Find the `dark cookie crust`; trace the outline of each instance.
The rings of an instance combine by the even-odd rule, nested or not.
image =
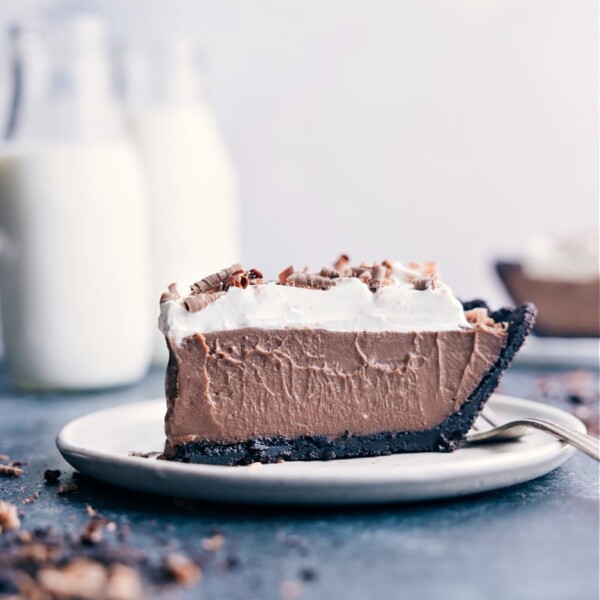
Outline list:
[[[297,460],[322,460],[385,455],[408,452],[449,452],[457,448],[493,391],[497,388],[501,375],[509,365],[531,330],[536,317],[536,308],[530,304],[524,304],[514,309],[504,308],[489,314],[495,322],[508,322],[508,340],[499,358],[458,412],[451,415],[436,427],[425,431],[405,432],[386,432],[363,436],[354,436],[349,432],[338,438],[330,439],[324,436],[303,436],[293,439],[281,437],[258,438],[236,443],[193,442],[168,448],[165,452],[169,459],[182,462],[227,465],[246,465],[254,462],[269,463]],[[465,310],[478,307],[488,308],[484,301],[475,300],[463,304]]]

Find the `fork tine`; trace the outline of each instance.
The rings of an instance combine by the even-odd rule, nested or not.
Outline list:
[[[479,415],[479,417],[486,421],[491,427],[496,427],[500,425],[500,420],[494,411],[486,405],[483,409]]]

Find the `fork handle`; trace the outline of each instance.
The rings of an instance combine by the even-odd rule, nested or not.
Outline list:
[[[510,424],[518,424],[532,427],[548,433],[583,452],[589,456],[600,462],[600,442],[591,436],[580,432],[557,423],[535,418],[524,418]]]

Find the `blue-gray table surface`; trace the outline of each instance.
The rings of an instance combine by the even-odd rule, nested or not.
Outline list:
[[[21,478],[0,478],[0,498],[20,505],[23,529],[51,525],[75,531],[86,523],[88,504],[118,524],[131,526],[129,541],[151,553],[163,553],[167,550],[197,551],[202,539],[219,530],[226,541],[205,570],[199,587],[170,589],[160,594],[184,598],[274,599],[300,592],[300,599],[364,599],[373,597],[417,599],[492,599],[597,600],[599,596],[599,542],[598,465],[580,453],[546,476],[526,484],[466,498],[421,504],[327,509],[286,509],[204,504],[188,507],[167,498],[152,497],[98,484],[87,485],[70,495],[58,495],[55,487],[43,484],[42,472],[48,468],[62,469],[66,480],[73,470],[62,460],[53,442],[60,427],[81,414],[119,404],[162,396],[163,373],[154,371],[135,387],[108,392],[81,394],[24,394],[10,388],[3,370],[0,374],[0,453],[28,463]],[[535,397],[536,378],[557,372],[514,368],[503,377],[502,393],[529,398]],[[33,503],[23,505],[21,501],[38,491],[42,493]],[[302,582],[295,588],[281,588],[285,581]]]

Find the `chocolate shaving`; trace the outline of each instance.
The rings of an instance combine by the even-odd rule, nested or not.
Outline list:
[[[161,453],[162,452],[155,451],[145,452],[135,451],[131,451],[129,454],[130,456],[144,458],[154,458],[160,455]]]
[[[178,553],[174,553],[169,555],[165,558],[164,565],[167,572],[174,581],[182,585],[190,585],[199,581],[202,576],[202,572],[199,566],[186,556]]]
[[[141,548],[126,544],[124,540],[130,528],[126,525],[118,529],[116,523],[106,520],[103,530],[105,536],[100,540],[92,535],[92,540],[87,539],[87,535],[77,536],[68,531],[60,532],[52,527],[38,528],[32,531],[7,531],[1,534],[2,548],[0,552],[0,597],[41,600],[77,598],[89,600],[133,600],[148,596],[174,596],[173,584],[193,584],[201,578],[202,573],[196,561],[182,555],[159,552],[154,558]],[[0,501],[0,529],[16,529],[20,526],[17,507]],[[96,531],[97,525],[86,525],[86,530]],[[108,535],[115,532],[117,543]],[[149,584],[147,590],[144,585],[144,579]]]
[[[334,268],[339,271],[340,270],[347,266],[350,260],[348,255],[344,254],[341,254],[334,264]]]
[[[228,268],[212,274],[193,284],[191,287],[192,294],[202,294],[208,292],[222,291],[226,288],[227,282],[231,276],[239,275],[245,272],[241,264],[237,264],[237,263]]]
[[[329,278],[331,279],[340,278],[342,275],[341,271],[331,267],[325,266],[321,269],[321,270],[319,274],[320,276]]]
[[[300,572],[300,576],[302,580],[307,582],[314,581],[318,578],[318,574],[317,570],[309,567],[305,567],[307,568],[303,568]]]
[[[235,287],[245,289],[248,287],[249,281],[248,277],[243,273],[242,274],[234,275],[230,276],[227,281],[225,287],[226,290],[231,287]]]
[[[370,277],[371,266],[366,266],[362,264],[358,266],[354,266],[350,268],[351,275],[354,277],[359,277],[359,278],[366,272],[369,276]]]
[[[41,495],[41,491],[36,491],[30,496],[22,500],[21,503],[25,505],[33,503]]]
[[[302,288],[310,288],[326,290],[336,284],[329,278],[309,273],[297,272],[288,276],[285,282],[286,285]]]
[[[20,527],[20,521],[18,516],[17,507],[11,503],[0,500],[0,534],[4,531],[16,529]]]
[[[368,286],[370,284],[371,278],[371,272],[369,271],[364,271],[357,277],[360,281]]]
[[[220,533],[217,533],[211,537],[202,539],[201,544],[202,548],[207,551],[211,552],[215,552],[220,549],[223,545],[225,540],[224,535]]]
[[[59,495],[63,495],[68,494],[74,492],[78,490],[78,488],[77,484],[73,481],[69,481],[69,482],[59,485],[57,492]]]
[[[494,320],[490,317],[486,308],[480,307],[478,308],[474,308],[465,312],[465,316],[468,322],[472,324],[491,326],[495,324]]]
[[[81,557],[72,559],[62,566],[45,567],[38,571],[36,582],[31,581],[32,585],[28,598],[106,598],[124,600],[132,600],[142,597],[143,593],[141,582],[139,576],[134,569],[126,565],[118,563],[107,566],[96,560]]]
[[[251,281],[258,279],[263,280],[263,273],[259,270],[255,268],[253,268],[246,272],[247,279]]]
[[[303,594],[303,586],[302,582],[298,580],[293,580],[291,579],[282,581],[279,587],[279,595],[282,600],[298,600]]]
[[[428,289],[435,289],[435,277],[425,277],[423,278],[417,278],[412,281],[414,289],[421,291],[424,291]],[[478,308],[474,310],[479,310]]]
[[[93,515],[84,526],[79,538],[81,543],[87,545],[93,545],[98,544],[102,540],[104,527],[106,526],[108,522],[105,518]]]
[[[283,285],[286,284],[288,277],[294,273],[294,267],[291,265],[279,273],[278,278],[279,283]]]
[[[0,477],[16,477],[22,475],[23,471],[22,469],[14,466],[0,465]]]
[[[120,600],[133,600],[143,597],[143,591],[140,577],[136,570],[129,566],[124,564],[117,563],[111,565],[109,579],[106,589],[106,597],[111,599]]]
[[[181,297],[178,291],[175,283],[171,283],[168,287],[168,291],[163,293],[160,298],[160,303],[168,301],[178,300]]]
[[[197,312],[201,310],[222,296],[222,291],[217,293],[205,293],[201,295],[192,295],[187,297],[183,299],[183,304],[188,312],[193,313]]]
[[[372,267],[370,276],[370,280],[368,284],[371,291],[375,292],[381,287],[386,276],[386,270],[384,266],[377,264]]]
[[[439,272],[437,263],[433,261],[427,261],[422,263],[412,262],[408,263],[408,268],[418,272],[425,277],[439,277]]]

